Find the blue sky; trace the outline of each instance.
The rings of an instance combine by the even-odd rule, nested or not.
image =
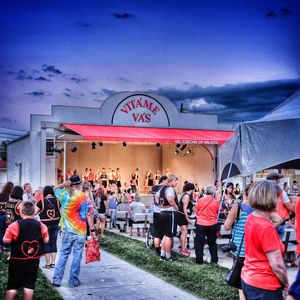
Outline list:
[[[97,107],[112,93],[127,90],[149,91],[167,96],[179,106],[183,102],[184,109],[219,114],[221,122],[237,122],[261,117],[300,88],[300,49],[300,2],[295,0],[258,0],[214,1],[210,0],[188,1],[99,1],[10,1],[0,4],[0,31],[1,35],[0,60],[0,77],[1,81],[0,100],[1,109],[0,126],[28,130],[30,113],[50,113],[51,104],[82,105]]]

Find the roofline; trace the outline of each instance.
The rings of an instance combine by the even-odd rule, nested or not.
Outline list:
[[[6,144],[9,145],[16,142],[21,140],[31,135],[29,134],[31,133],[28,133],[24,135],[11,141]]]

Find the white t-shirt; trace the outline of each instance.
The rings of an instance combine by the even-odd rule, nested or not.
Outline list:
[[[289,198],[285,190],[283,190],[283,195],[282,202],[285,203],[286,203],[290,202]]]
[[[135,202],[135,201],[131,203],[130,203],[129,207],[131,211],[131,214],[138,213],[146,212],[145,211],[145,206],[144,204],[140,202]]]

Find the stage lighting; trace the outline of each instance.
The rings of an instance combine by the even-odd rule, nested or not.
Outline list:
[[[176,147],[179,148],[180,146],[179,142],[177,145],[176,143]]]
[[[127,146],[125,141],[124,143],[123,141],[123,147],[126,147]]]
[[[156,147],[160,147],[160,143],[156,143]]]
[[[192,153],[193,152],[189,149],[188,148],[187,153],[188,155]]]
[[[77,146],[74,144],[72,144],[71,148],[71,152],[75,153],[77,150]]]
[[[99,146],[102,147],[103,146],[103,142],[99,142]]]
[[[92,142],[92,148],[93,150],[96,149],[96,143],[94,142]]]
[[[179,149],[182,151],[188,146],[185,144]]]
[[[180,153],[179,152],[178,150],[175,150],[175,153],[176,155]]]
[[[51,150],[54,152],[60,153],[63,152],[63,148],[52,147]]]

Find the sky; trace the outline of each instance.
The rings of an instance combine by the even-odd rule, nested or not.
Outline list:
[[[40,1],[19,1],[12,0],[0,2],[0,33],[1,37],[0,58],[0,128],[30,130],[30,114],[50,114],[52,105],[56,104],[78,106],[99,107],[108,96],[121,91],[141,91],[164,95],[173,101],[179,108],[182,103],[185,110],[219,115],[219,122],[238,122],[256,119],[263,116],[300,88],[300,0],[233,0],[215,1],[211,0],[187,1],[170,0],[118,1],[114,0]]]

